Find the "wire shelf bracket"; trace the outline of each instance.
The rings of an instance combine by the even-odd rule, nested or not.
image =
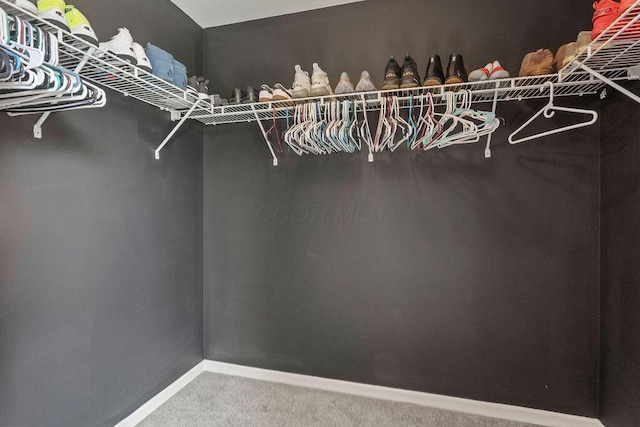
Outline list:
[[[53,112],[46,112],[42,114],[42,115],[34,125],[33,131],[34,135],[34,138],[39,139],[43,138],[42,127]],[[76,67],[74,70],[74,73],[79,74],[88,61],[91,57],[91,55],[95,52],[95,48],[89,48],[84,57]],[[61,40],[62,36],[61,30],[58,36]]]
[[[278,159],[270,142],[266,131],[255,108],[255,105],[252,105],[251,108],[255,117],[257,123],[261,131],[267,146],[272,156],[273,160],[273,166],[277,167],[278,165]]]
[[[613,81],[597,71],[582,63],[579,67],[596,78],[605,83],[609,86],[624,94],[636,102],[640,104],[640,97],[617,83]],[[629,79],[631,80],[633,77],[633,70],[629,68]]]
[[[58,36],[59,66],[72,70],[88,81],[171,113],[171,120],[179,122],[155,151],[156,160],[165,146],[189,118],[207,125],[214,125],[257,121],[273,158],[273,164],[277,166],[278,162],[274,148],[269,142],[262,121],[273,119],[283,119],[288,116],[291,101],[221,106],[215,105],[209,97],[179,88],[87,42],[16,5],[13,0],[0,0],[0,6],[8,12]],[[640,104],[640,97],[622,86],[621,82],[640,78],[640,0],[636,1],[594,41],[578,53],[574,60],[557,74],[513,78],[492,82],[472,82],[456,85],[457,89],[469,90],[472,103],[490,104],[494,113],[499,102],[521,101],[529,99],[546,98],[545,85],[550,84],[553,88],[555,97],[577,96],[603,94],[603,90],[609,87],[614,88]],[[407,108],[416,97],[423,96],[428,92],[432,94],[436,106],[444,105],[446,91],[452,89],[444,86],[425,88],[352,94],[315,98],[296,99],[292,101],[295,105],[313,102],[326,106],[335,101],[354,100],[358,111],[362,111],[366,119],[367,113],[380,110],[384,97],[397,97],[401,108]],[[42,138],[43,126],[51,113],[45,113],[40,116],[33,128],[35,138]],[[484,154],[487,159],[491,157],[492,135],[489,134]],[[373,161],[373,153],[369,151],[369,161]]]
[[[160,153],[164,147],[168,144],[171,139],[188,119],[194,111],[199,105],[201,100],[209,99],[207,95],[203,94],[199,94],[199,98],[193,105],[184,115],[174,128],[158,147],[155,151],[155,159],[158,160],[160,159]]]
[[[639,104],[640,97],[612,79],[612,70],[619,70],[624,75],[624,79],[615,80],[640,80],[640,68],[638,64],[640,56],[640,0],[637,0],[604,31],[594,40],[569,64],[559,73],[559,82],[574,79],[578,72],[585,72],[593,78],[622,93]]]

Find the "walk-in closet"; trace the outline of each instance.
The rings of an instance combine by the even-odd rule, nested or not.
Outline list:
[[[0,0],[0,426],[154,426],[365,426],[640,427],[640,207],[640,0],[485,0],[313,0],[296,1],[112,0]]]

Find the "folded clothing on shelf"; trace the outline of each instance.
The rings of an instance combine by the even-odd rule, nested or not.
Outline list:
[[[148,42],[145,49],[145,52],[151,63],[154,75],[173,84],[173,78],[174,74],[173,67],[173,63],[174,59],[172,55],[164,50]]]
[[[156,46],[151,43],[147,43],[145,50],[146,55],[150,62],[153,70],[153,74],[162,79],[173,84],[182,89],[186,89],[188,84],[187,68],[173,57],[170,53]]]
[[[172,83],[176,86],[182,89],[186,89],[188,84],[187,68],[181,63],[173,58],[172,62],[173,76]]]

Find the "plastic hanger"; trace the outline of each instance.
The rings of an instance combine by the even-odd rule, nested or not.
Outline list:
[[[545,106],[526,122],[510,135],[508,139],[510,144],[514,145],[520,143],[548,136],[568,131],[590,126],[596,123],[599,117],[597,112],[593,110],[580,109],[554,106],[554,86],[552,82],[547,82],[539,89],[542,91],[549,86],[550,96],[549,102]],[[554,118],[555,112],[565,112],[582,114],[591,116],[591,120],[563,127],[522,138],[516,140],[516,136],[525,129],[541,115],[548,119]]]

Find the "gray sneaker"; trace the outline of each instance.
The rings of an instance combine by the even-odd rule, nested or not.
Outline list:
[[[367,71],[363,71],[359,82],[355,88],[356,92],[372,92],[377,90],[377,89],[372,81],[368,72]]]
[[[347,73],[343,72],[341,75],[340,81],[336,87],[334,93],[337,95],[342,95],[352,93],[355,91],[354,87]]]

